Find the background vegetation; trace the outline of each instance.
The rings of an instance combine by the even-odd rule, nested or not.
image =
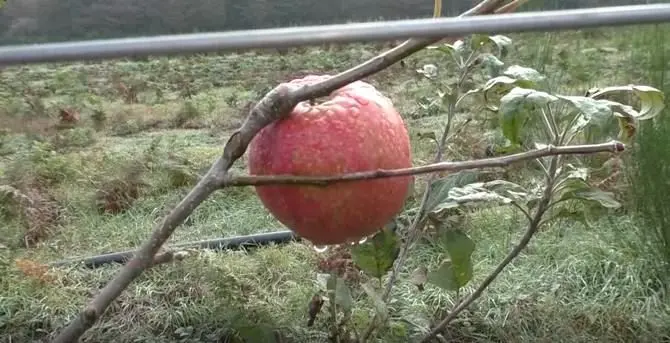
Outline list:
[[[258,0],[116,0],[112,2],[103,0],[72,0],[65,3],[57,0],[9,0],[4,8],[0,10],[0,44],[134,36],[244,29],[375,20],[382,18],[397,19],[431,17],[433,5],[431,1],[419,0],[346,0],[332,1],[298,0],[282,1]],[[665,2],[658,0],[536,0],[526,9],[557,9]],[[444,1],[443,15],[457,15],[473,5],[473,0]]]
[[[221,149],[231,131],[238,127],[251,104],[277,83],[308,73],[334,73],[373,56],[382,48],[381,44],[355,44],[339,46],[290,49],[281,54],[265,52],[150,59],[13,67],[0,70],[0,310],[0,342],[44,341],[82,307],[94,289],[103,285],[118,268],[114,265],[90,271],[76,266],[49,270],[44,264],[57,259],[131,249],[147,237],[154,222],[179,200]],[[625,203],[624,209],[588,226],[576,221],[560,221],[538,234],[526,251],[496,280],[482,299],[449,328],[449,339],[464,342],[657,342],[670,341],[670,306],[667,296],[670,266],[670,237],[667,196],[670,192],[667,148],[670,119],[667,109],[655,123],[641,127],[634,151],[624,156],[623,168],[601,167],[603,178],[614,175],[610,189]],[[316,273],[339,271],[355,286],[357,274],[346,251],[332,249],[320,254],[307,245],[295,243],[252,251],[220,252],[195,251],[183,261],[151,269],[133,285],[86,336],[86,342],[226,342],[245,337],[248,342],[261,342],[274,332],[288,342],[323,342],[326,323],[317,319],[313,327],[306,326],[308,301],[321,288]],[[516,44],[507,60],[545,72],[560,92],[581,95],[591,87],[633,83],[653,85],[670,95],[668,45],[660,44],[670,32],[670,24],[554,33],[510,35]],[[428,49],[367,80],[391,97],[407,122],[412,138],[414,164],[425,164],[432,156],[430,135],[445,116],[427,103],[435,90],[431,84],[415,71],[427,63],[436,63],[440,55]],[[252,188],[234,188],[215,195],[203,204],[172,237],[171,243],[284,229],[261,206]],[[513,247],[522,230],[523,216],[509,208],[493,208],[464,213],[460,224],[477,243],[474,257],[477,282]],[[407,342],[451,307],[455,296],[430,285],[420,292],[407,276],[398,284],[391,303],[392,326],[379,341]],[[21,37],[31,40],[83,38],[86,32],[99,36],[190,31],[194,24],[172,27],[166,18],[152,29],[140,18],[134,30],[129,21],[109,20],[109,32],[79,25],[73,12],[49,12],[42,6],[39,30]],[[484,157],[487,146],[496,143],[496,137],[483,134],[491,123],[477,119],[451,141],[446,159],[459,160]],[[418,265],[438,266],[442,253],[427,242],[409,258],[406,275]],[[364,305],[354,312],[354,320],[363,326],[375,312]],[[221,18],[213,4],[202,7],[200,23]],[[515,166],[504,178],[524,178],[524,166]],[[475,105],[462,118],[482,111]],[[256,8],[249,16],[273,12]],[[116,12],[139,7],[135,6],[117,6]],[[176,0],[170,10],[181,16]],[[282,19],[262,21],[280,26]],[[235,167],[244,172],[245,158]],[[60,11],[76,2],[60,3]],[[378,8],[370,10],[370,16],[380,16]],[[103,6],[88,0],[91,9]],[[286,10],[315,7],[286,6]],[[144,10],[162,8],[157,3]],[[422,13],[430,13],[430,1]],[[235,5],[233,0],[216,4]]]

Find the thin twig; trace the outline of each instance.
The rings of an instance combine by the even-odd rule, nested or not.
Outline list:
[[[415,175],[449,171],[453,172],[466,170],[505,167],[522,161],[557,155],[582,155],[603,152],[619,152],[624,150],[624,144],[617,141],[606,143],[555,147],[551,145],[541,148],[510,155],[473,160],[435,163],[422,166],[396,169],[367,171],[327,176],[266,175],[250,175],[228,176],[223,183],[224,186],[249,186],[272,185],[302,185],[325,186],[337,183]]]
[[[298,87],[285,83],[279,85],[263,97],[250,112],[239,130],[233,133],[225,145],[222,156],[215,161],[209,171],[177,206],[159,223],[153,228],[150,238],[142,244],[134,256],[100,291],[87,305],[54,339],[54,343],[69,343],[78,341],[83,334],[96,323],[112,302],[145,270],[150,267],[156,254],[178,226],[205,200],[215,191],[225,185],[228,171],[235,161],[245,153],[248,145],[258,132],[270,123],[286,116],[299,102],[327,95],[348,84],[374,74],[421,50],[440,39],[410,39],[394,48],[357,66],[316,84]],[[464,15],[494,12],[503,0],[485,0]]]
[[[527,229],[519,243],[515,247],[484,280],[475,291],[465,298],[444,318],[419,342],[421,343],[428,343],[446,328],[446,326],[483,294],[488,287],[497,277],[526,247],[539,228],[543,217],[550,203],[553,193],[553,187],[558,166],[558,156],[554,156],[551,162],[546,180],[546,185],[536,211],[529,224]]]
[[[518,8],[529,1],[530,0],[513,0],[513,1],[501,7],[494,12],[495,14],[499,14],[515,12]]]
[[[529,212],[516,202],[511,202],[511,205],[518,209],[518,210],[524,214],[525,218],[532,222],[533,218],[530,214]]]

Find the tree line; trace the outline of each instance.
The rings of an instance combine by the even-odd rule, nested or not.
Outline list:
[[[54,41],[106,38],[246,29],[354,22],[387,19],[427,18],[432,15],[433,0],[341,0],[331,1],[309,0],[67,0],[7,0],[0,12],[0,44],[31,43]],[[650,2],[645,0],[531,0],[532,9],[551,9],[617,5]],[[443,14],[448,16],[460,13],[472,6],[477,0],[444,0]]]

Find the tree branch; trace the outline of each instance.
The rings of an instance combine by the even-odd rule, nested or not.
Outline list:
[[[363,180],[387,178],[412,175],[416,175],[448,171],[453,172],[472,169],[480,169],[498,167],[505,167],[522,161],[557,155],[576,155],[591,154],[601,152],[619,152],[624,150],[624,144],[617,141],[606,143],[556,147],[551,145],[541,148],[515,154],[498,157],[454,162],[440,162],[417,167],[403,168],[386,170],[382,169],[371,171],[358,172],[328,176],[265,175],[234,176],[230,174],[223,183],[223,186],[249,186],[272,185],[305,185],[326,186],[330,184]]]
[[[159,223],[153,228],[150,238],[142,244],[134,256],[116,275],[62,331],[54,339],[54,343],[65,343],[76,342],[87,330],[93,326],[112,302],[138,277],[151,265],[157,252],[178,226],[206,199],[216,190],[226,185],[228,171],[235,161],[243,155],[254,136],[263,128],[269,124],[288,115],[299,102],[326,95],[352,82],[374,74],[413,54],[440,39],[411,39],[390,50],[357,66],[316,84],[300,86],[288,83],[282,83],[265,95],[250,112],[241,127],[231,135],[224,148],[222,156],[215,161],[208,172],[179,204]],[[491,14],[507,0],[485,0],[462,15]]]
[[[439,162],[416,167],[393,169],[383,169],[327,176],[266,175],[228,175],[223,183],[223,187],[240,186],[282,185],[302,185],[325,186],[336,183],[414,175],[448,171],[453,172],[470,169],[477,169],[505,167],[518,162],[556,155],[583,155],[601,152],[619,152],[624,150],[624,144],[616,141],[606,143],[578,145],[556,147],[552,145],[543,148],[531,150],[510,155],[457,162]]]
[[[509,3],[503,6],[502,6],[495,11],[496,14],[507,13],[515,12],[518,8],[529,1],[530,0],[514,0]]]

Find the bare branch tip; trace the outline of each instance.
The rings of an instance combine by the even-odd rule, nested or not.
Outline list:
[[[617,152],[622,152],[626,150],[626,146],[624,143],[617,141],[613,141],[614,151]]]

